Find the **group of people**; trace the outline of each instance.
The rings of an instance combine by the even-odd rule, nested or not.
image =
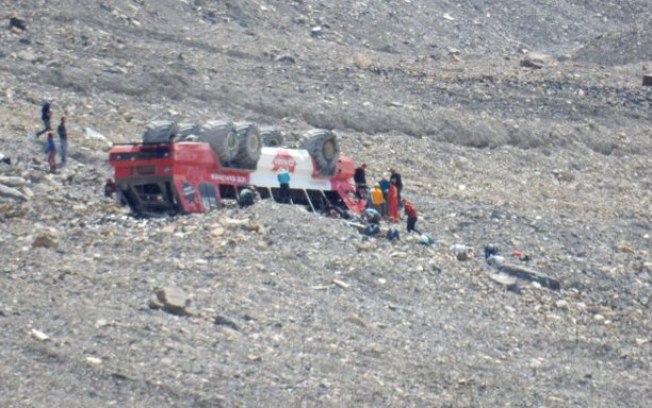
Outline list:
[[[56,130],[59,137],[59,148],[58,150],[54,140],[54,133],[51,122],[52,114],[50,101],[45,101],[42,106],[41,112],[41,116],[44,126],[42,130],[36,133],[37,138],[44,133],[47,133],[46,151],[50,172],[55,172],[57,168],[56,157],[57,151],[59,152],[62,166],[66,165],[67,141],[67,135],[66,120],[65,116],[61,116],[59,125]]]
[[[400,219],[400,208],[402,207],[405,213],[407,220],[407,232],[415,232],[420,233],[416,228],[416,223],[418,219],[418,213],[415,204],[401,197],[403,186],[402,177],[394,168],[390,168],[387,174],[386,172],[380,181],[376,182],[371,190],[367,187],[366,173],[367,165],[363,164],[354,171],[354,180],[356,187],[356,196],[360,199],[368,201],[368,207],[364,214],[364,220],[370,223],[379,223],[383,218],[391,223],[397,223]]]

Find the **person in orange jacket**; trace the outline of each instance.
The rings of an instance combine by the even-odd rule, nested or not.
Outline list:
[[[407,232],[409,233],[413,231],[419,234],[422,234],[416,228],[416,223],[418,219],[418,212],[415,205],[411,202],[403,198],[402,202],[407,219]]]
[[[388,217],[390,222],[398,222],[400,217],[399,211],[399,207],[398,190],[395,182],[391,182],[388,195]]]
[[[377,183],[376,183],[371,193],[371,197],[373,206],[375,210],[379,212],[381,215],[385,215],[383,213],[384,196],[379,184]]]

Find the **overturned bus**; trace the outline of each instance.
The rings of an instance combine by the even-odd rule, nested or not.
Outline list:
[[[256,125],[246,122],[211,121],[201,126],[163,121],[148,124],[141,143],[117,144],[109,152],[109,162],[114,169],[115,182],[121,196],[135,214],[146,216],[209,211],[221,207],[223,198],[237,199],[243,188],[255,188],[263,199],[279,200],[280,188],[276,174],[283,169],[290,173],[290,199],[293,204],[303,205],[313,211],[322,211],[328,208],[336,208],[358,214],[365,210],[366,201],[357,199],[352,181],[355,165],[351,159],[340,154],[336,135],[330,130],[313,129],[304,135],[296,148],[284,147],[281,133],[273,129],[259,130]]]

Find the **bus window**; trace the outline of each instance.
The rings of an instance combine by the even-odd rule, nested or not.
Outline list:
[[[200,195],[202,200],[202,204],[205,210],[212,210],[218,208],[219,204],[215,189],[213,185],[205,183],[201,183],[199,187]]]

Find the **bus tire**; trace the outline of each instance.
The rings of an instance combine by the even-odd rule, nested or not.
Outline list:
[[[188,138],[191,136],[198,136],[200,133],[200,126],[194,123],[181,123],[178,125],[177,136],[177,140],[193,140]]]
[[[178,129],[176,122],[168,120],[159,120],[148,123],[142,137],[143,144],[164,143],[169,143],[176,137]]]
[[[266,147],[281,147],[284,141],[283,134],[278,129],[271,127],[265,128],[260,128],[261,139],[262,145]]]
[[[234,124],[238,139],[238,149],[237,154],[234,160],[235,164],[238,168],[251,169],[255,169],[261,154],[261,140],[259,130],[255,124],[248,122],[238,122]]]
[[[320,175],[325,176],[331,176],[335,174],[339,155],[339,146],[336,135],[332,130],[318,129],[312,129],[304,134],[300,144],[303,149],[306,149],[317,164]]]
[[[235,127],[231,122],[223,120],[215,121],[207,121],[201,128],[198,139],[209,144],[219,159],[221,166],[229,166],[229,163],[233,161],[238,153],[238,136]]]

